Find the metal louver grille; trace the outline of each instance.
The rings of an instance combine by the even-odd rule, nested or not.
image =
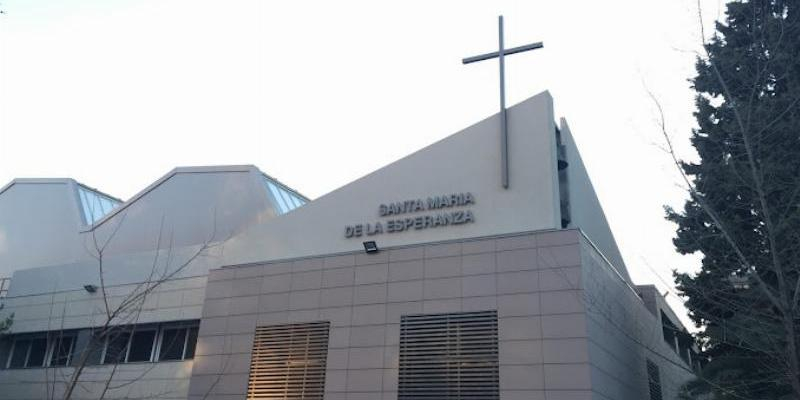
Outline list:
[[[254,339],[248,387],[247,399],[323,400],[329,331],[329,322],[316,322],[314,323],[288,324],[257,327]]]
[[[422,315],[401,316],[399,385],[398,400],[481,400],[499,399],[498,342],[496,311]]]
[[[662,393],[661,388],[659,368],[656,364],[649,360],[646,360],[648,379],[649,392],[651,400],[662,400]]]

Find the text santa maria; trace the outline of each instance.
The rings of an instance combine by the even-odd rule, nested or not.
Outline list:
[[[349,238],[354,237],[369,236],[386,233],[395,233],[412,230],[419,230],[473,223],[475,218],[471,210],[465,207],[475,204],[475,199],[470,192],[447,195],[429,197],[425,199],[416,199],[393,202],[379,205],[378,215],[387,219],[379,221],[345,226],[345,236]],[[427,213],[423,215],[410,215],[423,212]]]

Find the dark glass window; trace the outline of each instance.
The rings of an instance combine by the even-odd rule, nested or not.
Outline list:
[[[189,330],[187,337],[186,351],[185,352],[184,359],[193,359],[198,335],[198,327],[189,328]]]
[[[185,341],[185,337],[186,331],[184,327],[179,329],[165,329],[163,332],[159,360],[182,360]]]
[[[0,339],[0,369],[4,369],[7,368],[8,361],[11,354],[11,347],[13,342],[10,340],[4,340]]]
[[[52,366],[65,366],[69,364],[74,346],[75,340],[75,336],[61,336],[63,337],[56,338],[50,364]]]
[[[42,367],[44,363],[45,356],[47,352],[47,338],[36,338],[31,341],[31,346],[26,365],[26,367]]]
[[[47,353],[47,338],[24,338],[15,340],[9,364],[9,368],[42,367],[44,363],[45,354]]]
[[[106,364],[115,364],[124,362],[130,337],[130,332],[122,331],[112,332],[107,342],[106,351],[103,363]]]
[[[86,361],[87,365],[96,365],[101,364],[102,360],[103,352],[105,344],[105,340],[100,334],[95,332],[96,333],[92,333],[86,348],[81,351],[89,351]]]
[[[130,350],[128,355],[127,362],[137,362],[150,361],[152,353],[152,350],[156,334],[156,330],[149,330],[147,331],[138,331],[133,334],[130,344]]]
[[[198,327],[177,327],[175,328],[165,328],[162,332],[161,345],[159,355],[159,361],[193,359],[197,338]]]
[[[25,367],[27,356],[31,343],[31,339],[25,339],[23,340],[16,340],[13,347],[12,354],[9,365],[9,368],[21,368]]]
[[[197,321],[184,321],[165,324],[151,324],[115,327],[110,330],[102,329],[87,329],[63,331],[53,331],[45,333],[9,335],[0,341],[0,369],[9,368],[33,368],[51,366],[68,366],[85,357],[87,365],[109,364],[193,359],[198,333]]]

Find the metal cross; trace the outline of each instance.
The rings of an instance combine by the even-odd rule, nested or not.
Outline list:
[[[503,188],[507,189],[509,185],[508,138],[507,125],[507,115],[505,103],[505,77],[504,56],[537,49],[544,47],[542,42],[533,43],[509,49],[504,49],[503,16],[498,16],[499,36],[499,51],[475,56],[462,59],[462,64],[468,64],[489,59],[499,58],[500,86],[500,107],[501,129],[501,176]]]

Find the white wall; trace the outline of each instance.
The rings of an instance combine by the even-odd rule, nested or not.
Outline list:
[[[81,221],[73,180],[58,180],[50,184],[16,184],[0,195],[0,278],[4,268],[10,271],[19,270],[11,281],[8,296],[23,296],[79,289],[88,284],[100,285],[95,240],[99,248],[108,243],[103,253],[104,277],[108,286],[122,285],[146,280],[155,263],[157,272],[173,271],[193,256],[204,243],[214,243],[214,248],[203,252],[180,276],[204,276],[209,269],[222,265],[221,255],[224,242],[248,226],[274,218],[276,214],[262,181],[261,172],[251,166],[179,168],[169,173],[99,222],[94,232]],[[2,237],[9,237],[4,253]]]
[[[277,219],[256,225],[231,240],[226,247],[226,264],[234,264],[360,250],[363,240],[376,240],[379,246],[391,246],[561,227],[558,198],[552,97],[545,92],[509,108],[510,186],[508,190],[502,188],[500,177],[500,120],[495,115],[357,180]],[[471,207],[476,223],[354,238],[345,238],[345,225],[388,220],[378,214],[379,204],[469,191],[475,196],[475,204]],[[427,211],[400,215],[404,217],[431,214]],[[321,174],[333,166],[318,166]],[[364,151],[369,151],[369,143],[363,143]]]
[[[0,277],[10,277],[14,271],[19,269],[73,262],[85,256],[79,232],[83,225],[74,188],[74,181],[67,179],[39,179],[37,180],[19,180],[14,182],[4,191],[0,192]]]

